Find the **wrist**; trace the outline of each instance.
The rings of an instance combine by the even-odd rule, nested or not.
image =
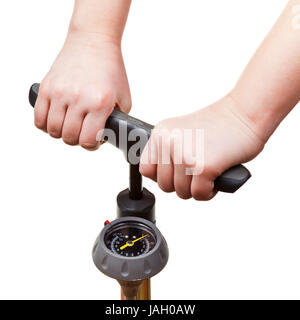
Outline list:
[[[231,111],[237,115],[262,142],[264,144],[266,143],[281,121],[277,122],[275,118],[276,117],[268,107],[265,101],[259,101],[259,99],[255,99],[255,94],[243,94],[242,90],[236,87],[226,97],[231,101],[230,106]]]
[[[98,37],[106,42],[108,41],[112,43],[120,45],[128,14],[131,2],[131,0],[76,0],[69,28],[69,33],[80,33],[91,34],[95,37]]]
[[[121,37],[115,36],[113,34],[99,31],[95,31],[89,30],[85,28],[81,28],[70,24],[67,36],[67,39],[81,38],[82,39],[84,38],[96,44],[106,43],[110,43],[120,47],[121,45]]]
[[[257,144],[261,145],[265,145],[268,139],[265,135],[265,133],[257,124],[254,118],[249,115],[246,111],[245,104],[242,108],[241,104],[236,97],[234,91],[231,91],[222,99],[220,105],[224,113],[229,114],[244,128],[253,139],[257,141]]]
[[[80,47],[88,47],[101,50],[104,48],[110,47],[117,51],[121,51],[121,41],[111,36],[104,33],[96,32],[89,31],[80,29],[69,28],[65,43],[65,46],[69,44],[76,45],[76,44]]]

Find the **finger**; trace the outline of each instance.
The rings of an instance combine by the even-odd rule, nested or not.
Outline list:
[[[50,135],[55,138],[61,138],[62,134],[62,130],[65,117],[67,109],[67,105],[60,105],[58,101],[52,100],[50,106],[48,114],[47,123],[47,130]]]
[[[94,151],[99,149],[99,147],[105,142],[97,142],[96,146],[92,147],[86,147],[88,146],[84,147],[84,148],[89,151]]]
[[[191,188],[191,192],[192,196],[195,200],[203,201],[207,201],[212,199],[217,193],[216,189],[215,191],[214,189],[214,185],[213,181],[208,180],[202,175],[196,175],[192,176]]]
[[[175,191],[174,182],[174,168],[173,163],[169,163],[171,164],[158,164],[157,169],[157,182],[159,186],[164,192],[169,192],[167,193],[173,192]]]
[[[171,149],[170,140],[168,135],[164,135],[162,134],[159,145],[159,152],[158,150],[159,155],[159,159],[157,169],[157,182],[159,186],[163,191],[167,192],[171,192],[175,191],[174,182],[174,167],[171,155]]]
[[[155,136],[151,136],[142,153],[140,164],[140,172],[142,175],[151,179],[154,181],[157,181],[157,172],[158,154],[158,150]]]
[[[41,91],[38,96],[35,106],[34,111],[34,118],[35,126],[40,129],[46,132],[47,130],[47,123],[48,113],[50,105],[50,99]]]
[[[192,176],[186,174],[186,167],[182,164],[175,164],[174,167],[174,185],[176,193],[179,197],[183,199],[187,199],[191,198],[191,188]]]
[[[63,140],[66,144],[73,145],[77,145],[79,142],[79,138],[83,120],[84,120],[85,115],[79,107],[69,106],[66,112],[65,118],[62,131],[62,136]]]
[[[97,138],[99,136],[99,132],[103,130],[105,126],[105,124],[107,117],[103,111],[101,110],[102,111],[87,114],[83,122],[79,139],[79,144],[84,148],[91,150],[95,149],[96,148],[100,146],[99,142]]]
[[[122,97],[118,99],[117,108],[123,112],[125,113],[129,113],[131,109],[132,105],[131,95],[123,95]]]

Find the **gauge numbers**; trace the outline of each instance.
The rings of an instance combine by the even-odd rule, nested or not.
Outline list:
[[[146,226],[140,224],[134,223],[124,224],[115,227],[112,231],[107,234],[105,241],[107,248],[113,252],[114,254],[122,256],[127,258],[131,258],[141,256],[146,254],[151,251],[154,247],[156,243],[155,237],[151,229]]]

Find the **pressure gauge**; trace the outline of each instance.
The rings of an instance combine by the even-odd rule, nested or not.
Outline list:
[[[161,271],[165,266],[168,260],[168,249],[166,241],[156,226],[151,222],[142,218],[130,217],[124,217],[116,220],[106,225],[98,237],[94,246],[93,253],[93,260],[98,269],[108,276],[120,280],[129,280],[127,281],[143,280],[152,277]]]

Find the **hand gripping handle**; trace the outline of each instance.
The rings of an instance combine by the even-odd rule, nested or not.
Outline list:
[[[140,137],[139,145],[142,150],[150,137],[153,126],[120,111],[115,109],[107,120],[105,128],[110,129],[114,132],[116,138],[114,142],[107,140],[124,152],[128,160],[129,158],[128,153],[130,152],[131,148],[136,142],[136,140],[128,138],[130,133],[135,129],[136,136]],[[227,170],[214,181],[216,191],[219,191],[229,193],[233,193],[239,189],[251,177],[251,173],[242,165],[237,165]],[[34,107],[38,96],[39,88],[39,84],[36,83],[31,86],[29,94],[29,102]],[[124,139],[128,143],[121,143],[120,139]]]

